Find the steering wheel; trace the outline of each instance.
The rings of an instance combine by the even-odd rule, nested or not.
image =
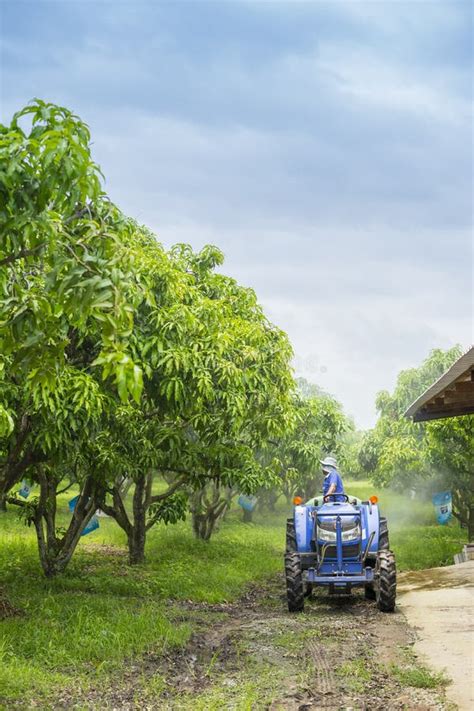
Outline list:
[[[326,499],[334,499],[337,497],[344,497],[344,502],[349,502],[349,497],[345,494],[332,494],[328,495],[326,495],[322,498],[325,503]],[[337,500],[336,498],[336,502],[338,502]]]

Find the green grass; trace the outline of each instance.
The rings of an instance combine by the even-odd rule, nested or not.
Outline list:
[[[433,672],[423,666],[420,666],[408,668],[396,666],[391,666],[391,673],[405,686],[428,689],[442,687],[447,685],[451,682],[446,675],[441,672]]]
[[[344,679],[345,683],[349,689],[358,692],[362,692],[372,677],[371,672],[364,659],[360,658],[346,662],[337,669],[337,675]]]
[[[434,672],[429,669],[418,660],[417,656],[411,648],[407,647],[403,649],[404,660],[401,665],[391,664],[390,671],[393,676],[397,678],[399,682],[405,686],[420,688],[431,689],[445,687],[451,683],[450,679],[444,672]]]
[[[158,525],[149,534],[146,565],[135,568],[128,567],[124,534],[111,519],[100,518],[100,529],[82,539],[68,570],[57,579],[47,580],[42,576],[38,560],[34,531],[24,526],[13,511],[0,516],[0,581],[9,599],[23,614],[0,622],[0,707],[20,698],[26,707],[32,699],[42,708],[64,688],[81,689],[116,676],[128,661],[147,653],[154,655],[185,646],[197,622],[186,620],[176,610],[179,601],[190,600],[211,604],[235,600],[249,584],[262,582],[281,569],[287,507],[281,502],[277,514],[255,515],[255,523],[243,524],[238,511],[233,511],[209,543],[194,540],[188,521],[169,527]],[[379,493],[381,506],[389,520],[391,543],[401,569],[414,569],[451,563],[453,554],[460,550],[464,537],[457,524],[443,527],[436,525],[431,503],[411,500],[391,492],[377,492],[365,482],[356,482],[347,487],[350,493],[365,497],[372,493]],[[239,699],[236,708],[249,708],[260,691],[250,682],[239,690],[227,689],[225,696]],[[65,525],[69,519],[67,504],[74,492],[68,492],[60,498],[60,525]],[[206,708],[219,708],[224,693],[214,689],[209,691]],[[279,642],[291,648],[293,641],[290,634]],[[152,684],[162,688],[164,681],[158,674]]]
[[[258,524],[243,524],[235,511],[209,544],[196,540],[186,522],[170,527],[159,525],[151,531],[147,547],[147,563],[131,569],[127,564],[125,536],[112,520],[101,518],[99,530],[81,540],[73,560],[64,574],[50,581],[43,577],[39,565],[34,532],[19,522],[14,511],[0,517],[0,579],[8,598],[24,614],[2,620],[0,630],[0,705],[15,699],[34,699],[43,703],[60,688],[70,685],[80,689],[119,670],[125,661],[147,653],[158,654],[185,645],[193,631],[189,623],[180,621],[171,601],[189,600],[213,603],[230,601],[237,598],[248,584],[265,580],[281,568],[281,555],[285,532],[285,512],[260,518]],[[70,494],[61,501],[61,524],[68,520],[67,501]]]

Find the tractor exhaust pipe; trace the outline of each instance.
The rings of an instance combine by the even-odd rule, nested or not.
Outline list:
[[[375,531],[373,531],[370,535],[367,543],[365,549],[362,559],[362,564],[364,564],[369,552],[373,539],[375,535]]]

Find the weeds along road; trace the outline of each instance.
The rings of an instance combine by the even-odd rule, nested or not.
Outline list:
[[[210,711],[225,709],[247,710],[262,709],[278,710],[331,709],[410,709],[429,710],[453,708],[445,701],[444,688],[446,680],[421,666],[411,650],[414,636],[401,612],[382,614],[359,593],[350,597],[328,597],[324,592],[313,596],[304,615],[287,614],[283,596],[283,579],[279,577],[231,604],[184,603],[170,607],[170,615],[178,622],[189,622],[196,630],[185,649],[161,657],[147,656],[129,666],[112,686],[90,689],[86,696],[67,695],[57,700],[57,708],[174,709]]]

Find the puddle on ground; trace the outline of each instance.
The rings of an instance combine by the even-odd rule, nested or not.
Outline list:
[[[436,590],[449,588],[470,587],[474,585],[474,566],[465,567],[463,566],[449,566],[445,568],[438,568],[400,573],[397,582],[397,590],[398,594],[410,592],[415,590],[420,591]]]

